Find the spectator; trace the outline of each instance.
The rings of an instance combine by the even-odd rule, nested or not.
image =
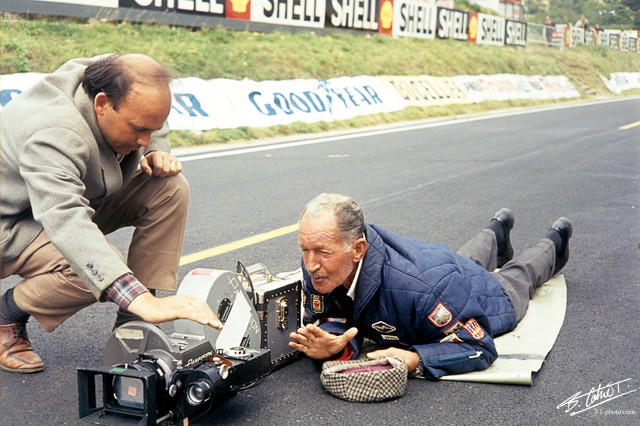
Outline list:
[[[555,31],[556,23],[551,20],[549,16],[546,16],[544,22],[546,38],[549,44],[552,44],[553,36],[553,35]]]

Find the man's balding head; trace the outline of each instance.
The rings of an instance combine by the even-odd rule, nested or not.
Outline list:
[[[134,53],[116,54],[106,56],[92,63],[86,68],[82,82],[83,88],[88,95],[93,101],[98,93],[104,92],[117,110],[120,103],[129,92],[132,86],[137,84],[149,86],[157,86],[160,91],[169,92],[169,84],[173,77],[170,71],[156,60],[146,55]]]
[[[171,92],[169,86],[172,77],[165,67],[150,57],[140,54],[124,54],[122,55],[110,55],[100,58],[86,68],[82,84],[85,91],[92,100],[99,128],[105,141],[117,154],[126,155],[143,147],[147,147],[151,144],[152,133],[163,128],[171,109]]]

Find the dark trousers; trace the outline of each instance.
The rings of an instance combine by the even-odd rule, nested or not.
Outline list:
[[[555,246],[549,238],[543,238],[534,246],[504,265],[500,270],[496,271],[498,250],[495,234],[490,229],[483,229],[475,237],[458,250],[458,254],[470,259],[487,269],[502,286],[508,295],[513,305],[516,317],[519,322],[523,318],[527,310],[529,301],[533,296],[536,289],[552,278],[555,265]]]

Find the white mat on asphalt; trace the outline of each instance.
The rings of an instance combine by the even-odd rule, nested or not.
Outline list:
[[[536,290],[534,297],[530,302],[526,315],[514,330],[509,333],[494,339],[498,355],[497,360],[487,369],[464,374],[444,376],[439,380],[498,383],[520,385],[532,385],[535,373],[539,371],[552,348],[563,324],[566,310],[567,291],[564,276],[560,275],[553,278]]]

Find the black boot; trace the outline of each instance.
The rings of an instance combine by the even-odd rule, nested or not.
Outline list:
[[[554,222],[545,236],[553,241],[556,249],[556,260],[555,264],[554,275],[560,271],[567,263],[569,256],[569,240],[572,235],[573,227],[569,219],[565,217],[561,217]]]
[[[500,268],[512,259],[514,254],[512,246],[510,242],[510,232],[514,225],[514,214],[509,208],[503,208],[497,212],[491,220],[488,228],[492,230],[495,234],[498,247],[497,260],[497,267]]]

